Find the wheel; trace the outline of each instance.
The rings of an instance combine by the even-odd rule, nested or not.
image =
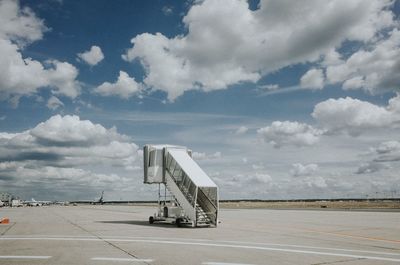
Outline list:
[[[176,221],[177,228],[178,227],[182,227],[182,219],[181,218],[177,218]]]
[[[149,218],[149,223],[152,224],[154,223],[154,218],[155,217],[151,216]]]
[[[166,205],[163,209],[163,215],[166,219],[168,216],[168,208]]]

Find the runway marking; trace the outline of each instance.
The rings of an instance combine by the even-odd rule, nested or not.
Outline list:
[[[166,241],[156,240],[134,239],[125,239],[111,238],[106,241],[117,242],[127,242],[148,243],[159,244],[182,245],[191,245],[211,247],[220,247],[231,248],[248,249],[283,252],[292,253],[306,254],[319,255],[332,256],[349,257],[354,258],[375,260],[400,262],[399,258],[380,257],[376,256],[356,255],[342,253],[326,252],[321,252],[315,251],[294,249],[282,248],[278,248],[259,246],[241,245],[223,244],[211,243],[191,242],[164,240]],[[75,238],[53,238],[25,237],[25,238],[0,237],[0,240],[48,240],[71,241],[77,240],[82,241],[99,241],[103,242],[103,239]]]
[[[302,229],[300,230],[311,232],[325,234],[333,235],[338,236],[356,238],[369,240],[376,241],[381,241],[385,242],[394,243],[400,244],[400,240],[389,239],[374,237],[370,237],[354,235],[344,233],[334,232],[321,231],[317,230],[306,229]]]
[[[255,265],[253,264],[249,264],[245,263],[247,264],[241,263],[234,263],[220,262],[216,262],[213,261],[209,262],[204,262],[200,264],[207,265]]]
[[[126,258],[119,258],[101,257],[94,257],[90,259],[96,261],[111,261],[128,262],[146,262],[148,263],[154,261],[151,259],[144,259]]]
[[[52,257],[53,256],[16,256],[12,255],[14,256],[0,256],[0,259],[48,259]]]
[[[349,252],[364,253],[384,255],[399,256],[400,256],[400,253],[395,253],[376,251],[361,250],[351,249],[335,248],[323,247],[319,247],[304,245],[285,244],[271,243],[247,242],[249,241],[233,241],[215,240],[203,239],[181,238],[174,238],[152,237],[123,237],[125,238],[136,239],[140,238],[141,239],[146,239],[169,240],[177,240],[186,241],[215,242],[225,243],[246,244],[256,245],[269,246],[273,246],[292,247],[299,248],[316,249],[327,250],[340,251]],[[107,238],[116,238],[114,237],[104,237]]]

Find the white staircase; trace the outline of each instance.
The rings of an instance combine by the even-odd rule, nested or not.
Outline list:
[[[213,181],[205,174],[185,150],[179,149],[167,149],[166,155],[165,178],[165,184],[169,191],[175,196],[176,200],[183,209],[186,215],[188,216],[195,226],[200,226],[217,225],[218,201],[218,192],[217,187]],[[207,191],[207,196],[203,190]]]

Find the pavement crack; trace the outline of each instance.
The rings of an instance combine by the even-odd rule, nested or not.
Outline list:
[[[17,223],[13,222],[15,223],[11,223],[13,224],[9,226],[5,231],[0,234],[0,236],[3,236]]]
[[[75,223],[65,217],[61,215],[54,212],[52,213],[60,217],[66,221],[70,224],[93,236],[100,240],[117,249],[118,250],[123,252],[131,257],[135,259],[140,259],[137,256],[124,249],[105,239],[94,233]],[[143,261],[144,264],[150,265],[150,263]]]

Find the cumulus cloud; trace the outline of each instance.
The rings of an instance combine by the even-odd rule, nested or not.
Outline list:
[[[272,91],[277,91],[275,90],[279,89],[279,85],[277,84],[268,84],[260,86],[259,85],[259,89],[263,90]]]
[[[92,66],[96,65],[104,59],[104,56],[100,47],[98,46],[93,45],[89,50],[82,53],[79,53],[77,54],[78,58],[79,58],[88,64]]]
[[[48,120],[39,124],[34,128],[29,131],[29,135],[35,138],[36,141],[46,145],[67,146],[95,146],[108,145],[115,141],[120,142],[125,142],[130,139],[126,136],[122,135],[117,132],[115,127],[108,129],[99,124],[94,124],[88,120],[82,120],[77,116],[72,116],[68,115],[64,116],[59,115],[55,115]]]
[[[252,164],[252,168],[255,170],[261,170],[265,168],[264,165],[260,164]]]
[[[105,82],[96,88],[95,89],[94,91],[99,94],[103,96],[106,96],[115,95],[125,99],[137,94],[140,92],[142,87],[141,84],[137,83],[134,78],[132,78],[125,72],[120,70],[118,80],[114,83]]]
[[[78,188],[83,185],[88,190],[92,187],[114,187],[125,180],[116,173],[105,173],[102,169],[110,170],[112,168],[117,172],[133,170],[137,167],[138,157],[138,146],[131,142],[130,138],[117,132],[115,128],[108,129],[99,124],[95,124],[88,120],[82,120],[77,116],[64,116],[56,115],[44,122],[40,123],[34,128],[19,133],[0,133],[0,178],[8,178],[7,184],[20,185],[25,188],[33,183],[45,185],[49,190],[58,188],[61,186]]]
[[[264,75],[292,64],[308,62],[318,62],[323,55],[327,55],[346,40],[369,43],[383,29],[394,27],[393,14],[388,8],[394,3],[390,1],[366,1],[358,0],[348,1],[341,0],[331,1],[327,4],[318,0],[306,2],[276,1],[261,0],[257,10],[250,10],[247,1],[237,0],[225,2],[214,0],[196,1],[183,19],[188,34],[168,38],[160,33],[153,34],[145,33],[135,36],[131,41],[134,46],[121,56],[128,61],[139,60],[147,72],[144,81],[146,86],[167,92],[169,100],[173,100],[188,90],[199,89],[206,91],[221,89],[240,82],[256,82]],[[320,87],[320,81],[314,84]]]
[[[351,89],[362,89],[372,94],[388,91],[398,90],[400,81],[400,62],[398,59],[400,56],[400,31],[397,29],[393,29],[389,34],[389,38],[380,40],[371,47],[373,48],[362,48],[350,56],[347,60],[342,60],[326,68],[328,82],[333,83],[343,83],[343,88],[348,90]]]
[[[252,191],[261,191],[265,192],[265,188],[268,188],[274,185],[272,178],[269,174],[265,173],[257,172],[246,174],[238,174],[225,178],[219,175],[213,176],[217,183],[220,183],[221,187],[223,186],[227,187],[228,185],[232,190],[241,189],[245,189],[247,193],[249,186]]]
[[[222,154],[222,153],[218,151],[216,152],[211,154],[207,154],[203,152],[193,152],[192,155],[193,159],[198,160],[212,160],[221,158]]]
[[[326,180],[322,177],[316,176],[318,177],[308,177],[304,180],[306,185],[310,188],[323,189],[328,187],[329,186]]]
[[[291,175],[295,177],[304,176],[309,176],[311,175],[318,170],[318,165],[316,164],[310,164],[304,165],[300,163],[296,163],[292,165],[292,169],[290,171]]]
[[[400,161],[400,142],[398,141],[386,141],[381,143],[375,148],[370,148],[372,149],[372,153],[373,155],[374,153],[375,157],[372,162],[396,162]]]
[[[42,165],[46,166],[73,167],[77,165],[92,165],[100,162],[109,163],[115,166],[123,167],[128,165],[136,159],[138,147],[133,143],[131,143],[129,137],[119,134],[115,128],[107,129],[100,125],[87,120],[82,120],[77,116],[64,116],[56,115],[44,122],[40,123],[35,127],[24,132],[12,134],[4,133],[0,133],[0,162],[11,161],[36,161]]]
[[[383,169],[388,168],[384,164],[375,162],[367,162],[369,163],[364,163],[360,165],[356,172],[356,174],[365,174],[374,173]]]
[[[247,131],[248,133],[248,128],[245,126],[240,126],[235,132],[235,134],[240,135],[242,135],[246,133]]]
[[[321,134],[322,136],[323,131],[313,127],[307,124],[297,122],[285,121],[275,121],[270,124],[272,125],[262,128],[260,128],[257,132],[262,138],[265,141],[271,144],[276,148],[279,148],[285,145],[304,146],[310,146],[315,144],[319,141]]]
[[[17,107],[20,96],[35,94],[40,88],[47,87],[51,88],[53,94],[64,95],[71,98],[77,97],[80,93],[80,84],[76,79],[79,71],[72,65],[66,62],[60,62],[56,60],[51,60],[44,63],[28,58],[23,58],[21,51],[24,46],[41,39],[46,28],[42,20],[38,19],[32,11],[28,8],[19,8],[19,1],[1,1],[0,6],[0,53],[2,58],[0,62],[0,99],[7,99]]]
[[[54,110],[55,110],[60,107],[64,106],[63,102],[58,99],[57,97],[53,96],[51,96],[48,100],[47,104],[46,105],[49,109]]]
[[[384,141],[386,142],[382,142],[376,149],[376,152],[379,154],[384,154],[396,152],[400,151],[400,142],[398,141]]]
[[[0,38],[10,40],[16,43],[21,47],[38,40],[42,39],[44,32],[48,30],[43,21],[37,17],[31,9],[27,7],[21,8],[19,6],[19,2],[15,0],[8,1],[0,1]]]
[[[300,86],[304,88],[313,89],[322,89],[324,85],[324,75],[322,70],[320,69],[310,69],[301,77],[300,82]]]
[[[317,121],[320,124],[331,133],[341,132],[345,132],[353,136],[357,136],[367,129],[391,126],[390,127],[398,126],[400,121],[400,97],[398,94],[397,96],[389,100],[389,104],[385,107],[378,106],[368,102],[355,99],[349,97],[336,99],[331,99],[318,103],[314,108],[312,115]]]
[[[169,6],[164,6],[162,9],[162,13],[163,11],[164,15],[168,16],[172,15],[174,10],[173,11],[173,7]]]
[[[76,79],[78,75],[78,70],[72,65],[66,62],[61,62],[54,60],[46,62],[46,67],[38,61],[28,58],[23,58],[16,45],[7,40],[0,39],[0,54],[2,54],[2,59],[0,62],[0,98],[10,99],[14,96],[33,95],[41,88],[49,86],[54,94],[64,95],[71,98],[77,97],[80,93],[80,84]]]

